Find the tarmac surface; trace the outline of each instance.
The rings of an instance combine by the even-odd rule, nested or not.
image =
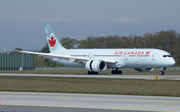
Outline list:
[[[31,76],[36,77],[64,77],[79,78],[103,78],[118,79],[142,79],[151,80],[155,80],[155,77],[158,77],[157,80],[180,80],[180,75],[80,75],[64,74],[16,74],[4,73],[0,73],[0,76],[22,76],[20,77],[24,76],[23,77],[29,76],[27,77]]]
[[[43,93],[21,92],[0,92],[0,101],[2,104],[0,110],[0,111],[11,112],[43,112],[51,111],[56,112],[106,112],[154,112],[156,111],[161,112],[180,112],[180,98],[178,97],[167,97],[149,96],[145,96],[123,95],[112,95],[90,94],[80,94],[58,93]]]
[[[9,106],[5,105],[7,106],[3,106],[3,111],[8,112],[139,112],[139,111],[125,110],[110,110],[106,109],[108,110],[102,109],[91,109],[77,108],[73,108],[57,107],[46,107],[30,106]],[[142,112],[148,112],[146,111],[140,111]],[[1,107],[0,109],[1,111]]]

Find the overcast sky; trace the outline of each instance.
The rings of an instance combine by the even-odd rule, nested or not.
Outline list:
[[[78,39],[85,39],[89,36],[99,37],[100,36],[114,35],[125,36],[136,35],[141,36],[148,32],[152,33],[164,30],[166,31],[172,29],[180,33],[180,5],[180,0],[1,0],[0,3],[0,50],[7,48],[12,49],[16,48],[31,49],[40,49],[45,46],[46,42],[46,37],[43,25],[43,23],[49,23],[55,32],[58,38],[67,37]]]

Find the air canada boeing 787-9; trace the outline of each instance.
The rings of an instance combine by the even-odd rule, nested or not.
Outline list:
[[[49,25],[49,24],[44,23],[44,26],[49,47],[50,53],[45,53],[33,52],[25,51],[11,50],[13,51],[21,53],[25,53],[37,55],[41,56],[53,61],[61,64],[64,65],[72,67],[84,67],[88,70],[88,74],[98,74],[98,72],[101,72],[106,70],[107,69],[113,69],[110,74],[122,74],[121,68],[133,68],[138,71],[141,72],[149,72],[153,71],[155,67],[160,68],[160,75],[164,75],[164,70],[168,67],[175,65],[175,61],[171,55],[167,52],[162,50],[156,49],[147,49],[143,48],[139,49],[134,48],[132,49],[127,49],[122,48],[118,49],[67,49],[63,47],[63,46]]]

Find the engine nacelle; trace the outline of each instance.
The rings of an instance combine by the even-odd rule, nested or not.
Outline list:
[[[142,72],[150,72],[154,70],[154,68],[133,68],[137,71]]]
[[[101,60],[90,60],[88,61],[87,61],[85,66],[88,71],[96,72],[100,72],[106,70],[107,66],[107,63],[105,61]]]

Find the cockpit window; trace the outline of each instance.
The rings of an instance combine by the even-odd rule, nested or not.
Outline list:
[[[167,55],[169,57],[173,57],[171,55]]]
[[[170,55],[163,55],[163,57],[173,57]]]

